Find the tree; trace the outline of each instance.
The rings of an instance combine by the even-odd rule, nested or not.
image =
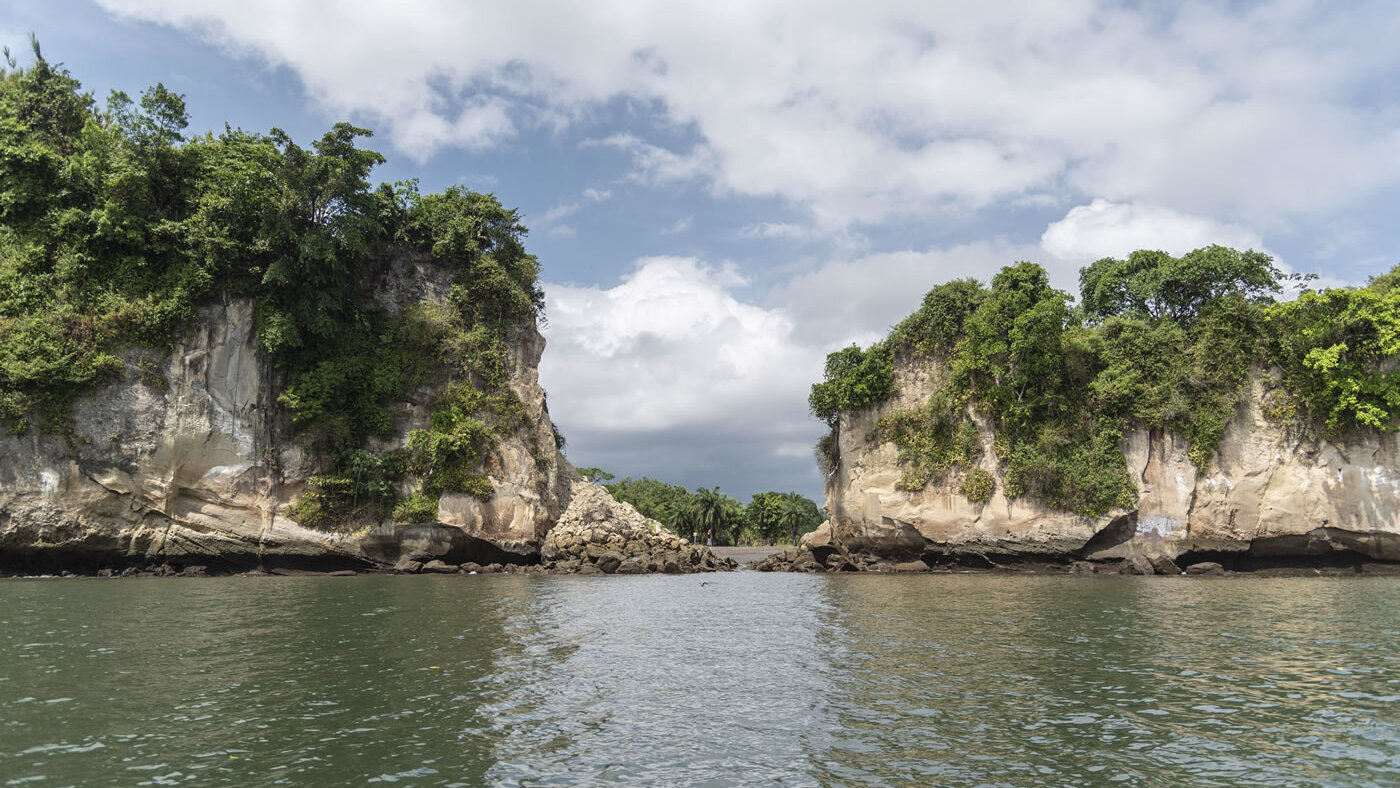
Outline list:
[[[1002,269],[993,279],[991,290],[965,324],[966,338],[953,365],[953,377],[983,400],[1002,425],[1015,431],[1060,408],[1064,368],[1063,336],[1070,319],[1068,294],[1050,287],[1047,272],[1037,264],[1024,262]]]
[[[1133,252],[1125,259],[1103,258],[1080,271],[1081,305],[1086,318],[1096,322],[1115,315],[1126,315],[1152,320],[1168,319],[1184,324],[1193,322],[1207,303],[1229,295],[1236,295],[1257,303],[1268,302],[1286,281],[1305,281],[1310,277],[1286,276],[1276,267],[1269,255],[1251,250],[1243,252],[1216,245],[1198,249],[1178,258],[1161,251],[1143,250]]]
[[[581,476],[590,482],[600,485],[615,479],[615,475],[596,467],[586,467],[577,469]]]
[[[737,516],[740,510],[738,502],[721,492],[719,488],[702,488],[698,489],[695,495],[696,525],[709,540],[717,538],[722,540],[726,531],[735,525],[736,519],[739,523],[733,535],[737,543],[738,528],[742,528],[742,520]]]
[[[864,351],[855,345],[827,355],[824,382],[813,385],[809,398],[809,404],[812,414],[833,426],[842,411],[858,409],[881,401],[889,395],[893,387],[891,357],[887,346],[881,342]]]

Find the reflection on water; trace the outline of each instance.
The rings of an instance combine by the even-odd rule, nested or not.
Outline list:
[[[1392,579],[1241,579],[776,575],[742,572],[718,576],[266,578],[8,581],[0,583],[0,783],[7,785],[752,785],[1396,785],[1400,775],[1400,582]]]

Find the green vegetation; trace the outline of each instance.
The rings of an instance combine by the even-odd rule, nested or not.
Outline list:
[[[506,384],[506,336],[510,327],[533,320],[542,308],[537,262],[522,246],[525,227],[493,197],[456,188],[421,196],[413,182],[370,186],[369,175],[384,157],[356,145],[371,132],[340,122],[307,149],[276,128],[264,135],[229,129],[187,139],[184,98],[157,84],[134,101],[115,91],[102,109],[66,70],[45,60],[36,41],[33,66],[0,68],[0,418],[13,430],[67,431],[75,398],[123,374],[125,348],[170,346],[204,303],[223,296],[250,297],[256,305],[257,339],[277,380],[286,382],[278,397],[296,439],[322,459],[331,472],[312,478],[294,513],[302,523],[331,528],[393,513],[405,519],[432,519],[441,493],[492,494],[480,467],[493,442],[524,424],[524,408]],[[393,266],[428,257],[450,277],[448,298],[388,309],[372,289]],[[411,433],[406,450],[376,454],[362,450],[370,438],[392,439],[391,406],[425,387],[438,390],[429,428]],[[422,491],[399,503],[400,483],[411,477]]]
[[[1268,417],[1335,438],[1360,429],[1400,429],[1400,266],[1363,288],[1304,292],[1295,302],[1274,303],[1272,297],[1284,284],[1312,278],[1282,274],[1267,255],[1214,246],[1177,257],[1152,250],[1101,260],[1081,270],[1080,306],[1071,308],[1071,295],[1051,288],[1045,270],[1028,262],[1006,267],[985,287],[972,280],[953,281],[930,290],[919,310],[894,328],[886,340],[866,350],[850,347],[828,356],[826,380],[812,387],[811,412],[835,427],[841,413],[883,402],[894,392],[891,359],[927,359],[943,382],[924,407],[890,413],[880,420],[875,437],[898,444],[905,471],[900,487],[911,491],[960,479],[960,491],[972,501],[986,502],[995,489],[995,477],[978,468],[983,449],[971,414],[985,418],[995,431],[995,453],[1009,497],[1031,496],[1050,506],[1092,516],[1133,504],[1136,492],[1119,447],[1126,430],[1147,427],[1187,438],[1191,460],[1204,471],[1244,398],[1251,370],[1272,366],[1283,370],[1282,387],[1265,394]],[[835,429],[817,449],[829,456]]]
[[[796,493],[763,492],[754,494],[747,506],[716,488],[698,488],[693,494],[684,487],[646,478],[634,479],[630,478],[604,485],[617,500],[631,504],[643,515],[657,520],[677,535],[702,543],[712,538],[716,544],[739,544],[786,540],[796,542],[799,536],[816,528],[825,518],[818,504]],[[580,469],[589,480],[611,480],[614,476],[596,468]]]

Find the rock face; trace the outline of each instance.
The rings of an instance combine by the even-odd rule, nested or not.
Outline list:
[[[1137,509],[1112,511],[1097,519],[1049,509],[1027,498],[1008,499],[993,448],[994,435],[986,423],[977,421],[983,449],[980,467],[994,477],[997,487],[988,503],[974,503],[961,494],[960,475],[913,492],[896,489],[903,473],[896,445],[874,439],[879,419],[893,411],[923,405],[939,383],[935,365],[896,365],[897,395],[881,406],[843,415],[838,426],[837,454],[826,482],[826,506],[831,518],[831,540],[852,552],[868,551],[894,558],[916,556],[990,562],[1087,559],[1128,560],[1134,557],[1221,561],[1225,563],[1400,561],[1400,435],[1371,433],[1338,445],[1307,434],[1300,428],[1268,419],[1261,404],[1270,379],[1262,370],[1253,377],[1251,393],[1228,426],[1217,453],[1203,474],[1187,458],[1188,442],[1167,433],[1139,431],[1126,435],[1121,447],[1139,493]]]
[[[662,528],[659,523],[642,516],[632,505],[615,501],[604,488],[579,480],[572,485],[570,504],[558,523],[548,534],[541,549],[541,558],[546,569],[557,572],[592,572],[634,574],[649,572],[684,573],[734,569],[733,560],[716,557],[708,548],[694,545]]]
[[[0,571],[40,571],[169,564],[237,568],[272,565],[302,568],[361,568],[393,562],[417,548],[387,545],[421,538],[422,527],[384,524],[368,534],[325,533],[300,526],[286,514],[310,475],[325,471],[293,441],[279,438],[277,382],[254,337],[254,306],[247,299],[229,299],[200,308],[194,329],[167,354],[128,351],[125,377],[79,402],[70,435],[0,435]],[[450,495],[440,501],[439,520],[455,533],[446,536],[452,556],[460,560],[536,562],[540,542],[566,506],[574,472],[557,448],[536,371],[545,341],[532,326],[520,326],[508,338],[510,385],[526,408],[526,426],[501,440],[489,455],[485,472],[496,490],[489,500]],[[389,310],[447,293],[446,276],[421,261],[407,260],[390,267],[376,292]],[[394,408],[399,446],[411,429],[426,427],[432,391],[423,391]]]

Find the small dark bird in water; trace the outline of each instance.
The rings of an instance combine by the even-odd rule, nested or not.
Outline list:
[[[706,582],[699,583],[701,587],[707,586],[709,584],[706,580]]]

